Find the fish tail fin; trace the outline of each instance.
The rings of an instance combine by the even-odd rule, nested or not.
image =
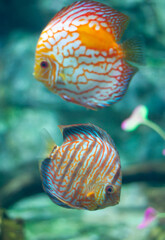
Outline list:
[[[143,65],[145,64],[144,53],[144,44],[143,40],[139,37],[135,37],[137,38],[132,38],[125,41],[121,44],[122,49],[124,50],[125,58],[127,60],[138,64]]]

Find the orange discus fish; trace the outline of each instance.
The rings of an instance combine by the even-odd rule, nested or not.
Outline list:
[[[54,143],[51,151],[48,155],[45,160],[43,160],[40,167],[43,187],[45,191],[49,196],[53,202],[60,206],[67,208],[85,209],[90,210],[95,210],[118,204],[120,200],[120,194],[122,181],[121,176],[121,172],[120,159],[116,148],[110,136],[105,131],[98,127],[91,124],[80,124],[76,125],[59,126],[63,134],[63,143],[60,147]]]
[[[104,107],[115,103],[121,99],[125,93],[131,79],[138,69],[127,62],[127,60],[137,63],[141,63],[143,58],[140,43],[134,39],[126,41],[121,44],[118,43],[122,35],[128,24],[129,19],[126,15],[115,10],[110,7],[95,1],[77,1],[68,7],[64,8],[58,13],[55,16],[41,33],[36,49],[34,76],[37,80],[42,82],[48,89],[57,94],[66,100],[92,109]]]

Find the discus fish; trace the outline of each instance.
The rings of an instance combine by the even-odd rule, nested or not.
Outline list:
[[[113,104],[120,100],[126,92],[131,79],[138,69],[126,61],[126,60],[141,64],[142,60],[142,55],[141,44],[135,39],[128,40],[121,44],[118,43],[128,24],[129,17],[124,14],[117,11],[110,7],[98,2],[92,1],[78,1],[67,7],[63,8],[48,24],[41,34],[36,48],[34,76],[37,80],[42,82],[49,90],[59,95],[65,100],[93,109],[100,108]]]
[[[120,199],[121,183],[121,170],[119,154],[110,136],[102,129],[92,124],[79,124],[75,125],[58,126],[63,134],[63,143],[60,147],[53,143],[52,150],[42,162],[40,168],[43,187],[45,191],[54,203],[60,206],[67,208],[95,210],[118,204]]]

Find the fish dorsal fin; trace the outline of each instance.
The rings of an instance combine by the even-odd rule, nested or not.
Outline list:
[[[71,141],[79,139],[80,135],[79,134],[83,133],[82,127],[83,128],[85,124],[74,124],[72,125],[60,125],[58,126],[60,130],[63,135],[63,140],[64,142]]]
[[[112,139],[111,138],[105,131],[98,127],[94,125],[89,123],[90,124],[84,124],[66,125],[60,125],[59,127],[63,135],[64,142],[78,140],[86,139],[85,140],[91,139],[89,140],[95,140],[98,138],[102,140],[104,140],[108,142],[115,147],[115,146]]]
[[[112,31],[116,41],[118,42],[121,38],[124,32],[128,25],[129,21],[129,17],[126,15],[117,11],[112,8],[109,7],[109,12],[107,9],[107,19],[110,24],[110,26],[112,29]]]
[[[55,142],[49,133],[44,127],[41,131],[41,134],[44,140],[45,144],[45,149],[44,158],[47,158],[49,156],[53,149],[57,147],[56,143]]]
[[[126,29],[129,22],[129,17],[126,15],[112,8],[111,7],[98,2],[92,1],[86,1],[87,6],[89,4],[92,9],[96,12],[94,13],[100,17],[100,18],[104,18],[106,22],[112,30],[112,32],[114,36],[116,41],[119,41],[121,38],[125,30]]]
[[[114,36],[116,41],[119,41],[121,38],[124,32],[128,25],[129,21],[129,17],[126,15],[112,8],[111,7],[98,2],[92,1],[88,1],[87,0],[86,5],[90,4],[90,7],[94,10],[96,15],[97,15],[101,18],[103,18],[108,25],[112,31],[112,33]]]
[[[93,129],[94,131],[94,125],[90,124],[75,124],[73,125],[60,125],[59,127],[63,135],[63,138],[64,142],[67,141],[75,141],[81,139],[79,140],[85,139],[87,140],[89,135],[93,135],[94,134]]]
[[[129,17],[126,15],[108,6],[98,2],[92,1],[88,0],[90,1],[79,1],[75,2],[69,6],[62,9],[55,16],[51,21],[50,23],[51,23],[57,19],[65,19],[66,16],[71,17],[69,16],[75,15],[75,19],[81,12],[81,16],[85,16],[84,17],[93,15],[96,16],[96,20],[106,24],[108,25],[108,26],[111,30],[111,32],[115,38],[116,42],[120,40],[127,26],[129,21]]]

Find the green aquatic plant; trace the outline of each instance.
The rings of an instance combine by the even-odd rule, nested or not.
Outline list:
[[[148,109],[147,107],[143,105],[138,105],[140,106],[136,107],[130,116],[130,117],[124,120],[121,125],[121,128],[126,131],[133,131],[137,129],[141,124],[145,125],[153,129],[154,130],[165,140],[165,132],[155,123],[148,119]],[[161,218],[165,218],[165,213],[161,213],[157,212],[154,208],[150,207],[149,207],[145,210],[144,215],[144,217],[142,221],[137,227],[139,229],[145,228],[146,227],[152,222],[157,219]],[[165,155],[165,149],[163,149],[162,154]]]
[[[165,140],[165,132],[155,123],[148,119],[148,109],[147,107],[143,105],[139,105],[139,106],[135,108],[130,117],[124,120],[121,125],[121,128],[126,131],[133,131],[142,124],[147,126],[151,128],[155,131]],[[163,149],[162,154],[165,155],[165,149]]]

